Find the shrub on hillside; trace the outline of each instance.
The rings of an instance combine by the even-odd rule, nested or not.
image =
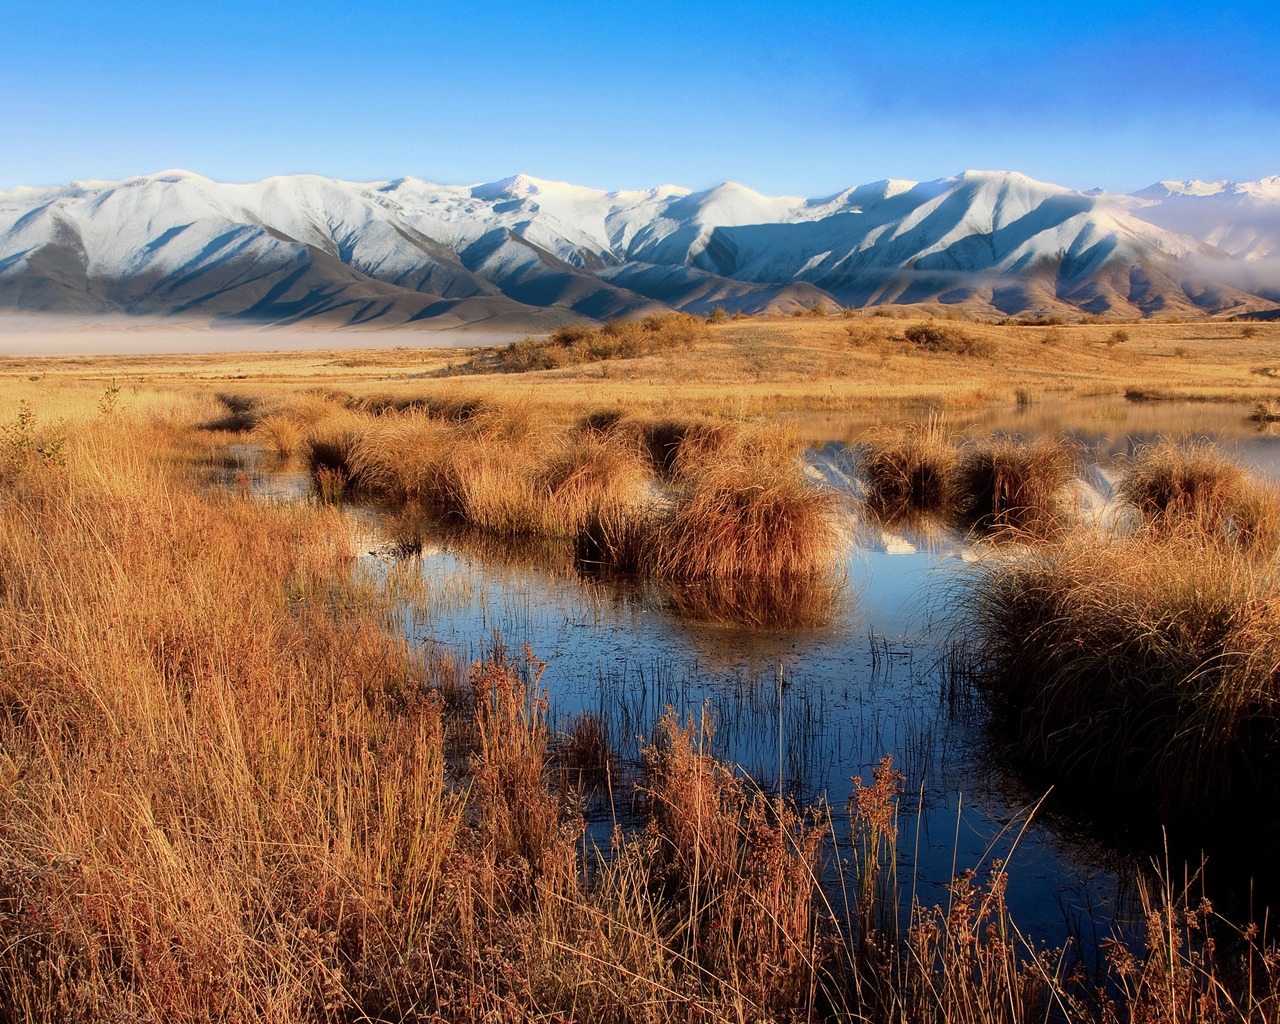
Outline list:
[[[909,325],[904,331],[904,336],[907,341],[930,352],[942,352],[963,355],[988,356],[992,354],[992,345],[984,339],[975,338],[956,325],[932,320]]]
[[[564,326],[545,339],[524,339],[498,351],[495,368],[500,372],[525,372],[605,360],[634,358],[679,347],[687,347],[707,334],[706,322],[699,317],[683,313],[658,314],[638,320],[611,319],[598,329],[577,325]],[[480,364],[473,359],[473,370],[482,370]]]

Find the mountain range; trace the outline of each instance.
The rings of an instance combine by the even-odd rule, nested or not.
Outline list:
[[[120,313],[263,322],[538,331],[564,324],[671,310],[790,311],[802,305],[942,304],[984,317],[1096,314],[1110,317],[1267,315],[1280,307],[1280,175],[1249,184],[1164,181],[1133,194],[1076,191],[1011,172],[972,171],[928,182],[884,180],[815,199],[764,196],[732,181],[699,193],[669,185],[646,190],[609,192],[521,175],[476,187],[439,185],[412,178],[361,184],[299,174],[248,184],[219,183],[189,172],[173,171],[111,182],[89,181],[0,192],[0,310],[81,314]]]

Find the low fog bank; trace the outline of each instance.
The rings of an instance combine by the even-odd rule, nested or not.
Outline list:
[[[465,348],[506,343],[526,336],[525,332],[492,332],[477,328],[441,330],[411,329],[377,331],[299,326],[270,327],[257,324],[233,326],[153,318],[115,317],[80,317],[57,314],[0,314],[0,357],[39,356],[185,354],[200,353],[412,348]]]

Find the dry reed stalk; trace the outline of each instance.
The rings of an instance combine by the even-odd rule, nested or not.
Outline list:
[[[964,517],[976,527],[989,530],[1009,530],[1033,536],[1048,536],[1062,525],[1062,492],[1078,468],[1079,455],[1075,446],[1064,437],[1043,436],[1028,443],[1011,438],[991,439],[971,445],[963,455],[957,481]]]
[[[645,750],[646,792],[658,846],[654,850],[668,887],[674,886],[688,909],[679,934],[671,938],[698,957],[702,969],[733,982],[733,990],[750,1005],[801,1017],[813,1009],[828,950],[815,898],[825,841],[823,809],[801,815],[784,801],[745,791],[743,781],[711,755],[710,747],[714,731],[709,712],[704,707],[700,721],[683,724],[670,708],[657,725],[653,743]]]
[[[956,444],[946,432],[940,420],[932,419],[926,424],[912,423],[901,429],[875,430],[862,439],[862,467],[867,476],[868,489],[867,504],[882,519],[893,522],[915,514],[947,514],[956,510],[955,476],[960,460]]]

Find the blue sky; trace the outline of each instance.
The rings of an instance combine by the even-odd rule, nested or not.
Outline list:
[[[930,179],[972,167],[1014,169],[1070,186],[1129,190],[1166,177],[1246,180],[1280,172],[1280,16],[1273,4],[951,2],[651,3],[436,2],[361,4],[345,0],[98,3],[0,0],[0,188],[184,168],[227,181],[306,171],[363,181],[409,174],[452,184],[492,180],[518,171],[611,189],[676,182],[699,189],[729,178],[769,193],[820,195],[883,177]]]

